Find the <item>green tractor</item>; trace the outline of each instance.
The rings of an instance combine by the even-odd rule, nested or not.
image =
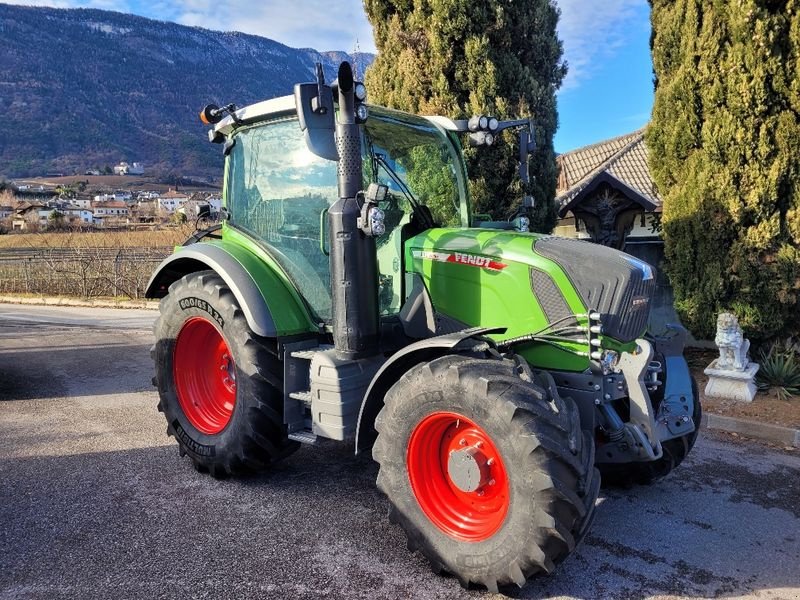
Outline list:
[[[343,62],[336,81],[327,86],[319,66],[316,82],[295,85],[294,94],[241,108],[209,106],[200,114],[226,155],[222,226],[198,233],[161,264],[149,282],[147,297],[161,299],[153,352],[161,410],[180,449],[198,469],[217,477],[264,470],[299,447],[323,439],[354,442],[356,453],[370,449],[379,466],[377,485],[391,503],[390,519],[405,529],[410,549],[422,552],[436,571],[453,573],[463,585],[478,584],[494,590],[552,570],[576,548],[592,521],[602,473],[605,483],[647,483],[670,472],[690,452],[700,423],[699,397],[682,354],[686,333],[678,327],[662,339],[645,334],[656,277],[651,266],[627,254],[586,242],[530,233],[524,210],[510,222],[480,222],[472,215],[459,135],[465,133],[474,144],[488,144],[504,128],[520,131],[520,171],[524,176],[533,135],[527,121],[502,122],[484,117],[464,121],[418,116],[366,104],[366,90]]]

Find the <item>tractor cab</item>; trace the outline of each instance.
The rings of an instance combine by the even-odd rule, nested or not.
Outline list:
[[[229,132],[224,195],[228,217],[226,225],[246,233],[272,255],[305,300],[316,321],[328,324],[332,317],[327,212],[338,198],[337,162],[315,154],[307,145],[295,114],[273,115],[275,108],[293,102],[293,96],[265,103],[263,119],[235,128],[224,122],[216,130]],[[469,222],[465,168],[453,134],[425,118],[370,106],[370,115],[361,132],[360,145],[364,182],[381,185],[386,190],[377,205],[383,215],[384,234],[376,237],[380,315],[397,315],[405,298],[404,287],[403,242],[425,228],[421,218],[415,218],[414,202],[437,226],[460,227]]]

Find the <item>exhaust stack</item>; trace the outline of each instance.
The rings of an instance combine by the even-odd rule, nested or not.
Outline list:
[[[377,257],[375,239],[362,231],[358,222],[362,208],[359,196],[363,188],[362,171],[361,136],[356,114],[355,82],[350,64],[344,61],[339,67],[337,83],[334,89],[338,94],[338,114],[335,128],[336,138],[339,199],[329,208],[328,221],[330,236],[330,263],[334,344],[338,355],[344,359],[357,359],[377,355],[380,329],[378,294]]]

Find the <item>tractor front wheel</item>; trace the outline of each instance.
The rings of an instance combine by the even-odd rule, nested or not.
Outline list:
[[[158,407],[167,419],[167,433],[175,437],[182,455],[188,455],[198,470],[210,472],[214,477],[264,470],[271,461],[287,455],[297,448],[298,444],[287,439],[283,426],[282,365],[276,354],[274,342],[259,337],[251,331],[233,294],[220,277],[211,270],[187,275],[170,286],[169,293],[160,303],[161,315],[154,327],[156,342],[152,352],[156,371],[154,381],[160,396]]]
[[[448,356],[412,368],[387,393],[384,406],[376,421],[377,436],[372,455],[379,464],[378,486],[387,496],[391,505],[390,519],[404,527],[411,550],[417,550],[427,557],[435,571],[453,573],[464,587],[478,583],[493,591],[510,584],[522,585],[534,574],[552,572],[557,564],[569,555],[586,532],[593,515],[600,482],[594,463],[594,447],[589,436],[581,431],[577,409],[571,399],[559,397],[551,376],[537,372],[532,381],[523,380],[514,361]]]

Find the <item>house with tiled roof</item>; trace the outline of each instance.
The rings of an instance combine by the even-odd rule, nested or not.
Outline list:
[[[561,236],[582,238],[597,243],[617,248],[646,261],[660,271],[664,260],[663,242],[658,232],[663,201],[650,175],[648,164],[648,154],[643,129],[565,153],[557,157],[559,172],[556,198],[559,208],[560,221],[554,233]],[[674,298],[668,280],[659,273],[651,307],[650,326],[654,332],[663,331],[668,323],[678,323],[679,319],[673,308]]]
[[[559,173],[556,198],[559,208],[560,221],[556,233],[564,236],[585,238],[601,244],[621,249],[632,243],[660,243],[657,231],[662,204],[662,200],[650,175],[647,160],[647,150],[644,140],[644,128],[637,131],[565,153],[556,157]]]

